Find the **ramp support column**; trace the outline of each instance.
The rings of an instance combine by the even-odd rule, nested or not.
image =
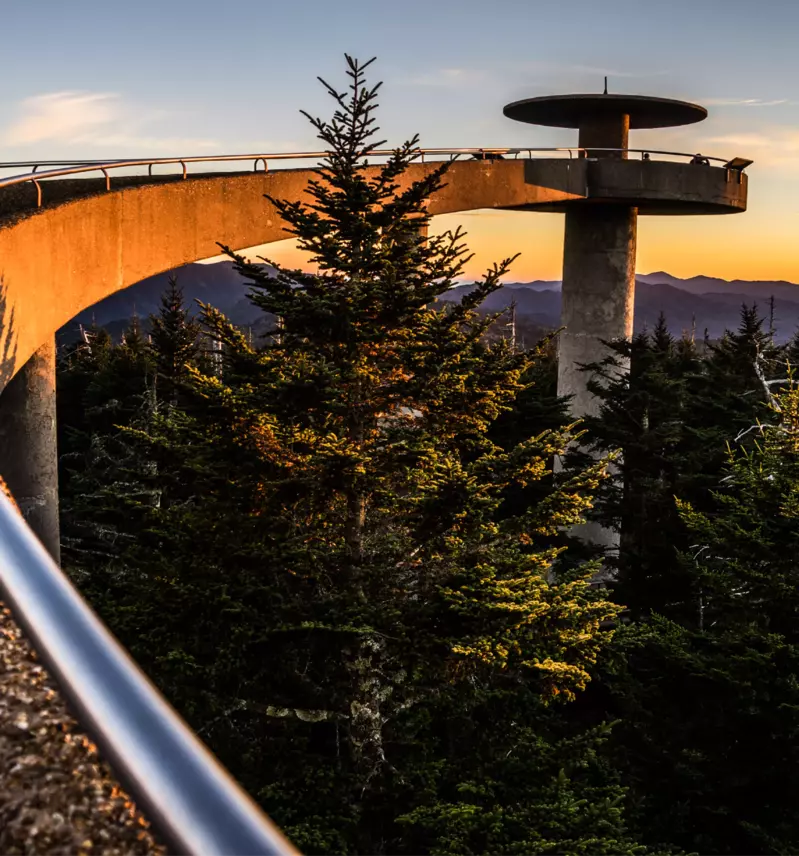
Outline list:
[[[60,562],[60,545],[58,491],[58,468],[56,428],[55,363],[55,341],[50,341],[39,348],[12,379],[0,396],[0,472],[27,522],[56,562]]]

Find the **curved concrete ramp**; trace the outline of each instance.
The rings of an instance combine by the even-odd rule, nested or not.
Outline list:
[[[240,249],[287,238],[281,221],[264,195],[291,200],[303,200],[312,168],[271,172],[225,173],[210,175],[113,178],[110,192],[102,179],[42,181],[44,208],[35,208],[35,188],[27,183],[0,189],[0,391],[42,344],[51,341],[56,330],[84,309],[115,292],[151,276],[218,253],[217,242]],[[667,162],[554,158],[455,162],[447,173],[446,186],[429,200],[430,215],[478,209],[569,211],[596,204],[633,207],[640,213],[732,213],[746,210],[747,177],[726,169]],[[436,164],[416,164],[411,166],[402,178],[405,185],[436,169]]]
[[[0,271],[3,283],[0,307],[3,329],[0,338],[0,391],[41,344],[52,339],[55,331],[78,313],[111,294],[148,277],[218,253],[217,242],[236,247],[248,247],[288,238],[274,207],[263,196],[295,200],[303,199],[312,169],[237,174],[226,173],[177,179],[114,179],[111,192],[105,191],[103,180],[63,181],[43,183],[44,200],[61,197],[60,201],[40,209],[30,208],[33,187],[11,188],[7,199],[0,190]],[[550,186],[525,181],[525,161],[455,162],[447,175],[447,186],[430,201],[431,215],[483,208],[520,208],[558,202],[581,195],[580,181],[564,188],[562,179]],[[413,164],[403,181],[414,181],[435,168],[435,164]]]

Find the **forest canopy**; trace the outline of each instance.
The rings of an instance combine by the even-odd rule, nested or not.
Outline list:
[[[672,338],[664,321],[631,341],[608,342],[608,360],[586,368],[601,412],[576,424],[556,392],[554,339],[526,348],[504,332],[507,319],[478,309],[509,273],[513,259],[499,260],[457,304],[435,301],[461,280],[468,253],[463,232],[428,237],[427,200],[445,185],[449,163],[430,164],[412,181],[416,136],[378,163],[377,86],[367,83],[368,64],[347,57],[347,88],[325,85],[334,105],[330,120],[309,117],[326,152],[304,203],[269,200],[311,260],[310,272],[251,262],[228,249],[268,327],[256,341],[209,304],[195,317],[173,278],[147,331],[135,318],[119,343],[96,327],[58,355],[58,411],[64,564],[101,616],[191,725],[301,850],[317,853],[790,853],[799,850],[796,756],[799,752],[799,447],[799,394],[793,380],[799,341],[777,347],[756,307],[742,307],[740,327],[714,343]],[[619,533],[619,554],[604,557],[569,533],[585,517]]]

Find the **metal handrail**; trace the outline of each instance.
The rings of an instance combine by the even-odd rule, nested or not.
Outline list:
[[[328,157],[329,151],[224,155],[116,160],[107,161],[95,160],[77,163],[73,161],[40,161],[0,163],[0,169],[28,166],[33,168],[31,172],[0,179],[0,189],[30,182],[36,186],[38,206],[42,204],[41,181],[95,171],[102,172],[106,180],[106,188],[110,189],[111,180],[108,170],[146,166],[151,176],[153,166],[181,164],[183,179],[188,178],[187,163],[215,163],[253,161],[253,171],[258,171],[258,164],[263,164],[263,171],[268,171],[268,161],[318,159]],[[673,152],[664,150],[591,147],[520,147],[506,148],[497,147],[493,148],[420,148],[413,150],[424,164],[426,157],[436,157],[449,156],[452,160],[464,155],[512,155],[516,157],[525,153],[532,159],[534,153],[547,153],[566,152],[571,157],[584,157],[590,152],[605,152],[651,154],[690,158],[695,157],[695,153]],[[369,157],[390,157],[395,150],[384,149],[370,152]],[[726,164],[730,160],[712,156],[704,156],[707,160]],[[39,171],[39,166],[53,166],[57,168]]]
[[[279,854],[287,856],[298,853],[224,769],[175,712],[102,623],[50,557],[7,497],[0,493],[0,589],[5,602],[89,732],[166,844],[181,854]]]

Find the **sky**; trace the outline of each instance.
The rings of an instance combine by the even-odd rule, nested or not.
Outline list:
[[[345,52],[363,59],[377,56],[372,75],[384,82],[378,120],[390,146],[418,132],[427,147],[576,146],[576,131],[528,126],[503,117],[503,104],[538,95],[601,91],[607,74],[610,92],[682,98],[708,107],[708,120],[682,128],[631,132],[630,146],[752,158],[748,210],[744,215],[640,218],[637,271],[799,282],[799,3],[782,0],[572,0],[405,0],[401,3],[384,0],[138,0],[134,4],[113,0],[0,0],[4,32],[0,89],[0,160],[81,159],[315,150],[319,145],[300,109],[326,117],[332,106],[316,76],[343,84]],[[463,224],[475,257],[467,273],[475,277],[493,260],[520,252],[511,280],[560,279],[562,264],[563,218],[559,215],[523,212],[479,212],[435,218],[434,232]],[[292,257],[291,247],[282,243],[268,250],[279,259]]]

